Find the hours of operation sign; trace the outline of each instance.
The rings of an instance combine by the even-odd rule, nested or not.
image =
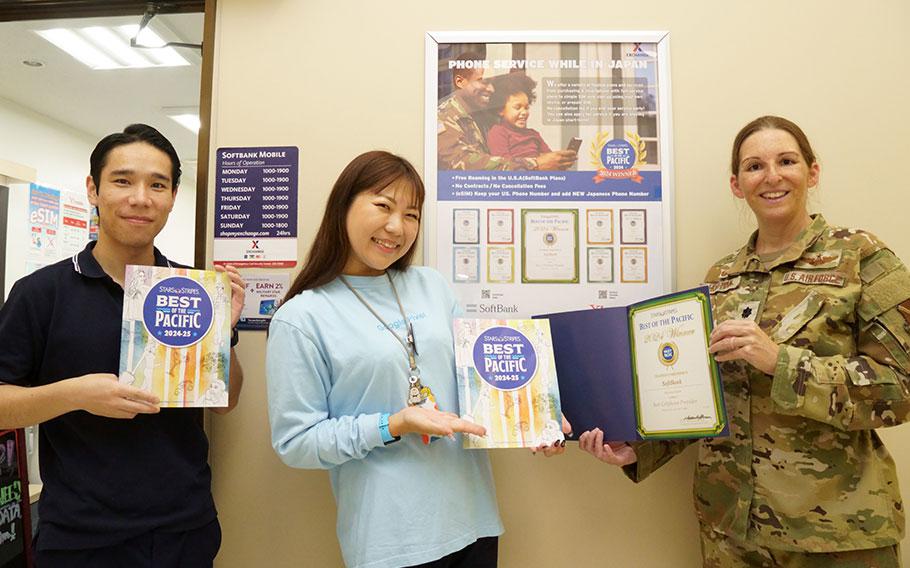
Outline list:
[[[295,267],[297,260],[297,193],[299,161],[298,147],[280,147],[253,147],[221,148],[217,150],[216,165],[215,225],[214,254],[216,264],[231,264],[243,267]]]

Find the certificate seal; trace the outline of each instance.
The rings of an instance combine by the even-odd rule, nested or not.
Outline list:
[[[658,349],[658,355],[661,363],[666,366],[671,366],[677,362],[679,353],[678,346],[672,342],[661,343]]]
[[[490,328],[481,333],[475,341],[473,349],[473,360],[476,371],[484,381],[496,390],[511,391],[522,388],[531,381],[537,370],[537,356],[533,344],[524,334],[512,328],[501,326]]]
[[[151,287],[145,297],[143,304],[143,323],[150,336],[160,343],[172,348],[181,348],[190,346],[202,340],[212,326],[214,312],[211,297],[201,284],[189,278],[179,276],[166,278]]]

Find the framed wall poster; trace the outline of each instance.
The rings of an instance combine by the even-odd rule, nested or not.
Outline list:
[[[669,48],[668,32],[475,32],[428,32],[426,38],[426,144],[427,218],[436,222],[424,231],[424,262],[449,275],[466,315],[499,314],[521,319],[539,313],[625,305],[675,289]],[[502,251],[491,250],[502,244],[514,244],[514,279],[505,278],[505,273],[480,277],[478,259],[506,259]],[[540,234],[551,234],[550,243],[529,238],[528,229],[544,227],[543,211],[574,211],[574,222]],[[614,260],[621,274],[614,278],[612,253],[600,247],[580,251],[580,245],[639,244]],[[487,236],[471,249],[458,245],[473,241],[476,228]],[[487,227],[476,227],[471,209]],[[581,261],[587,262],[586,278],[581,276]]]

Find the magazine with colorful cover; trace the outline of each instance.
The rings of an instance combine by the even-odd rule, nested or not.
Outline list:
[[[461,417],[486,427],[486,435],[482,437],[466,433],[463,438],[465,448],[513,448],[549,445],[562,440],[560,399],[549,322],[545,320],[508,320],[455,318],[454,329],[459,405]]]
[[[226,407],[228,402],[231,328],[230,283],[225,273],[192,269],[126,265],[121,341],[120,381],[157,395],[161,399],[160,407]]]

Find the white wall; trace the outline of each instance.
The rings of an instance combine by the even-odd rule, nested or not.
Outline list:
[[[166,225],[155,241],[156,246],[170,259],[176,262],[192,266],[194,260],[196,179],[196,169],[184,166],[175,204]]]
[[[99,137],[81,131],[0,97],[0,158],[37,169],[37,183],[49,187],[81,193],[85,191],[85,179],[89,171],[89,157]],[[156,245],[168,256],[179,263],[192,264],[195,223],[195,168],[190,168],[184,175],[175,206],[168,223],[156,240]],[[26,239],[28,232],[28,185],[11,186],[7,232],[4,236],[7,251],[5,288],[7,295],[13,283],[25,275]]]

